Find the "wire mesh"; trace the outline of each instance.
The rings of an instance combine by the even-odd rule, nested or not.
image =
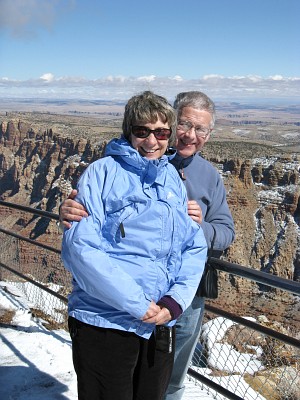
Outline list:
[[[299,348],[287,344],[225,318],[214,315],[209,315],[210,320],[202,325],[199,342],[196,347],[193,357],[191,367],[200,373],[244,399],[251,400],[300,400],[300,375],[299,358],[300,352]],[[265,317],[261,316],[255,321],[268,327],[272,323],[278,332],[291,335],[289,331],[276,321],[270,321]],[[217,399],[226,399],[210,388],[206,387],[207,391],[211,393]],[[297,334],[295,331],[293,336],[297,338]],[[202,388],[206,386],[201,384]]]
[[[60,255],[49,250],[38,248],[33,244],[25,242],[7,235],[0,233],[0,242],[1,262],[20,273],[24,275],[29,279],[40,284],[65,297],[71,292],[71,275],[64,267],[61,261]],[[39,287],[28,281],[3,268],[0,268],[0,279],[3,281],[8,281],[16,286],[24,295],[28,301],[32,310],[36,313],[40,313],[48,322],[65,326],[67,322],[67,307],[66,303],[49,292],[41,290]]]
[[[300,385],[299,348],[287,344],[230,320],[216,315],[210,312],[205,312],[204,322],[191,364],[191,368],[245,400],[300,400]],[[37,248],[32,244],[20,240],[0,232],[0,242],[1,262],[41,284],[66,297],[71,290],[71,275],[63,266],[59,255],[48,250]],[[27,281],[0,267],[0,280],[14,283],[18,289],[26,296],[34,313],[41,312],[42,318],[66,328],[67,314],[67,306],[63,301],[49,293],[42,291],[32,283]],[[299,332],[290,330],[276,320],[274,315],[271,322],[263,316],[249,317],[261,324],[272,325],[275,330],[300,339]],[[216,399],[220,400],[226,398],[194,378],[187,377],[195,382],[195,386],[205,390]]]

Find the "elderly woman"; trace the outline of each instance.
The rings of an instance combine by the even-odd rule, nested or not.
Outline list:
[[[62,255],[65,266],[73,275],[73,290],[69,298],[69,326],[72,342],[74,367],[77,374],[79,400],[130,400],[134,399],[151,400],[162,399],[169,381],[173,363],[174,329],[175,320],[190,304],[198,286],[206,259],[206,242],[201,228],[188,216],[186,192],[178,174],[164,154],[174,132],[175,114],[166,99],[151,92],[145,92],[130,99],[125,108],[122,137],[107,144],[105,157],[91,164],[79,180],[77,200],[87,209],[89,216],[78,222],[73,222],[72,227],[64,232]]]

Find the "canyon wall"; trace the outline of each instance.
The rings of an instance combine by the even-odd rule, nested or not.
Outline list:
[[[300,235],[299,226],[300,208],[299,155],[285,154],[270,147],[263,148],[259,145],[243,143],[232,144],[212,141],[205,146],[203,155],[212,162],[222,175],[227,192],[228,202],[235,222],[236,234],[235,241],[223,256],[225,260],[260,270],[285,278],[300,281]],[[87,139],[67,137],[55,134],[51,129],[35,131],[30,125],[19,120],[10,120],[1,122],[0,135],[0,199],[56,213],[61,202],[76,185],[77,180],[88,164],[102,156],[106,142],[104,141],[95,146]],[[270,307],[268,299],[278,295],[278,291],[265,288],[244,279],[221,273],[221,296],[214,303],[223,302],[228,299],[232,309],[239,307],[246,312],[248,307],[256,307],[259,314],[260,306],[268,307],[270,314],[278,312],[277,305]],[[49,244],[56,244],[60,242],[61,236],[54,222],[46,219],[34,218],[29,215],[21,219],[15,216],[15,211],[0,206],[1,226],[7,229],[16,229],[24,235]],[[299,310],[299,303],[296,308],[288,295],[287,304],[284,313],[294,318],[295,310]],[[240,298],[249,295],[244,306],[240,305]],[[298,325],[300,317],[295,317]]]

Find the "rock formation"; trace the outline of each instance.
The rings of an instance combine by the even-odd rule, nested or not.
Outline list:
[[[236,240],[223,256],[225,260],[274,274],[280,277],[300,281],[300,235],[299,228],[300,206],[299,159],[296,155],[276,154],[276,149],[244,143],[226,144],[212,141],[205,146],[204,156],[214,164],[222,176],[228,193],[228,202],[234,218],[236,230]],[[50,129],[36,131],[27,123],[17,120],[1,122],[0,135],[0,198],[7,201],[37,208],[56,213],[61,202],[76,185],[77,180],[88,164],[102,156],[105,145],[104,141],[95,146],[89,140],[59,136]],[[250,307],[257,311],[257,315],[261,314],[262,307],[267,307],[270,314],[278,312],[278,290],[267,288],[244,279],[220,273],[221,296],[214,301],[214,305],[222,304],[227,298],[232,311],[246,312]],[[1,225],[8,228],[16,228],[23,233],[49,244],[57,243],[60,237],[55,224],[30,217],[13,220],[14,211],[0,206]],[[295,307],[290,295],[286,294],[282,297],[286,302],[282,313],[296,319],[294,323],[299,326],[299,301]],[[244,302],[240,301],[242,293]]]

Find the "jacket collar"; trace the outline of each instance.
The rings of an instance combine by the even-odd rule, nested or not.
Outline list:
[[[137,150],[133,148],[129,142],[122,136],[120,138],[111,140],[107,145],[105,151],[105,156],[112,156],[117,162],[119,157],[123,163],[127,164],[130,168],[135,170],[137,174],[143,176],[145,180],[150,186],[154,181],[159,184],[164,185],[165,179],[165,175],[164,173],[166,165],[168,162],[168,157],[164,155],[160,159],[154,160],[150,160],[145,157],[142,157]]]
[[[188,166],[192,161],[196,154],[193,155],[186,158],[185,158],[181,156],[177,153],[176,153],[173,155],[169,156],[169,162],[178,170],[179,170]]]

